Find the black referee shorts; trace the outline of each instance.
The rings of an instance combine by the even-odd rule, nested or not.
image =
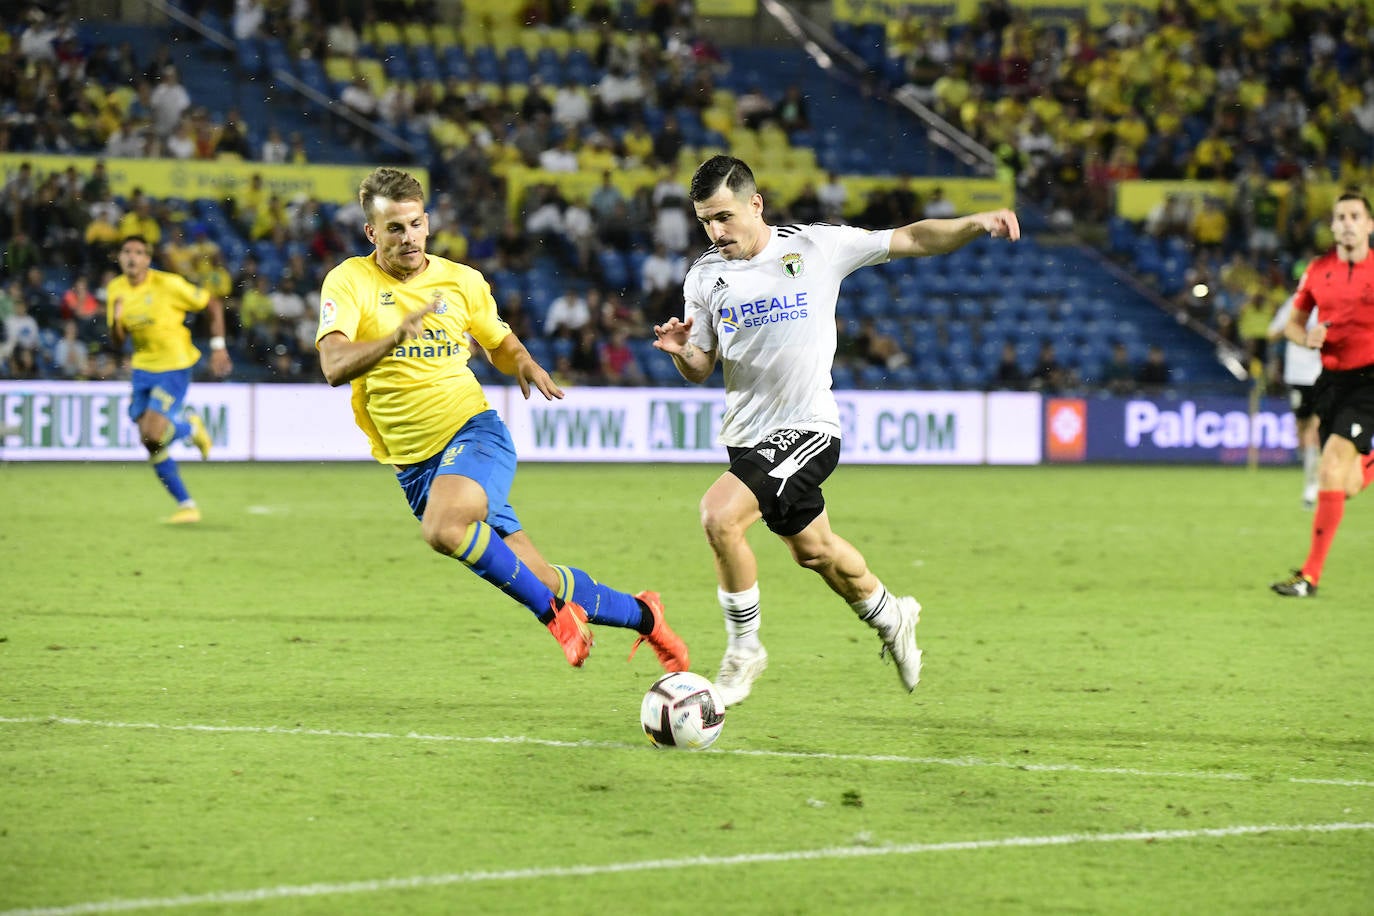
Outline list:
[[[1330,435],[1339,435],[1353,442],[1360,454],[1369,454],[1371,450],[1371,439],[1374,434],[1374,364],[1357,369],[1341,371],[1324,370],[1314,386],[1313,397],[1316,412],[1320,419],[1320,433],[1323,444]]]

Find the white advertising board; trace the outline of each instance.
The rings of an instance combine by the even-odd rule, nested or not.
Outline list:
[[[521,462],[605,462],[724,463],[725,451],[716,441],[724,405],[723,393],[716,389],[569,388],[563,400],[548,402],[536,393],[526,402],[515,386],[488,386],[488,397],[509,425]],[[1041,407],[1039,395],[923,392],[838,392],[846,462],[860,464],[923,464],[1038,463],[1041,459]],[[318,461],[371,461],[367,441],[353,423],[349,387],[331,388],[323,384],[261,385],[199,383],[192,386],[188,403],[202,414],[215,441],[215,460]],[[129,393],[128,383],[0,382],[1,459],[10,460],[141,460],[146,456],[126,415]],[[190,457],[195,451],[178,444],[176,454]]]
[[[27,381],[0,383],[0,456],[7,460],[145,460],[148,452],[138,443],[136,427],[127,415],[132,390],[127,382],[91,382]],[[201,415],[214,441],[214,457],[227,460],[251,459],[251,386],[228,384],[192,384],[186,404]],[[179,459],[197,455],[194,448],[178,443],[173,446],[173,455]]]

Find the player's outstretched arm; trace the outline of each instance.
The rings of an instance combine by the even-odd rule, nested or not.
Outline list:
[[[654,326],[655,338],[654,346],[672,356],[677,369],[686,380],[695,383],[704,382],[710,375],[715,365],[717,352],[702,350],[691,343],[689,338],[694,319],[689,318],[684,322],[673,316],[666,324]]]
[[[350,381],[366,373],[405,340],[419,335],[423,329],[423,318],[435,310],[438,304],[437,300],[406,315],[390,336],[373,340],[353,341],[341,332],[335,331],[324,336],[317,343],[321,368],[328,384],[335,387]]]
[[[519,384],[524,398],[528,400],[531,395],[531,389],[537,389],[548,400],[564,398],[563,391],[529,353],[516,334],[512,332],[506,336],[494,350],[487,353],[495,369],[515,378]]]
[[[220,299],[212,296],[207,305],[210,329],[210,364],[213,374],[218,378],[225,378],[232,370],[232,362],[228,354],[225,341],[225,323],[223,305]]]
[[[977,212],[963,217],[945,219],[925,219],[895,229],[890,242],[889,253],[891,257],[921,257],[949,253],[985,235],[1015,241],[1020,238],[1019,222],[1014,212],[1008,209]]]

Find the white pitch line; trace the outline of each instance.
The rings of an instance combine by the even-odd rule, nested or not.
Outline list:
[[[818,849],[632,861],[594,865],[562,866],[492,871],[477,871],[348,882],[290,885],[157,898],[138,898],[88,902],[57,906],[0,911],[0,916],[76,916],[144,910],[254,903],[270,900],[295,899],[408,890],[501,881],[522,881],[593,876],[657,870],[673,870],[934,853],[1123,842],[1151,842],[1205,838],[1224,838],[1276,833],[1327,833],[1374,830],[1374,822],[1292,825],[1254,825],[1186,830],[1165,830],[1096,834],[1074,834],[880,846],[831,847]]]
[[[1158,771],[1121,767],[1092,767],[1073,764],[1025,763],[967,758],[942,758],[879,754],[875,755],[737,748],[711,748],[702,754],[855,762],[884,762],[969,768],[994,768],[1036,772],[1066,772],[1090,775],[1112,775],[1145,778],[1193,779],[1241,782],[1273,782],[1364,788],[1374,788],[1374,780],[1283,776],[1257,776],[1243,773],[1195,771]],[[521,736],[465,736],[421,733],[359,732],[297,727],[143,723],[94,720],[66,717],[0,717],[0,724],[52,724],[103,728],[239,734],[285,735],[372,740],[404,740],[480,744],[518,744],[571,749],[619,749],[648,750],[648,745],[586,740],[568,741]]]

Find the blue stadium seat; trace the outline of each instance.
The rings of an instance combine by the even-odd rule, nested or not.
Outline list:
[[[832,390],[841,391],[853,390],[855,386],[855,380],[854,373],[847,367],[837,365],[832,368],[831,374],[832,382]]]
[[[870,390],[880,390],[885,387],[888,375],[887,368],[871,365],[865,365],[858,370],[857,377],[860,388]]]
[[[443,81],[443,73],[437,56],[433,48],[428,46],[417,46],[411,50],[414,76],[420,81],[439,82]]]
[[[670,359],[663,359],[659,360],[650,360],[641,365],[651,383],[663,387],[684,385],[684,380]]]
[[[490,46],[477,46],[473,51],[471,58],[474,75],[479,82],[500,83],[503,79],[500,63],[494,50]]]
[[[913,365],[907,364],[888,371],[889,375],[885,387],[894,390],[912,390],[918,388],[920,384],[918,372]]]
[[[527,84],[533,69],[530,59],[523,48],[519,46],[512,46],[506,50],[502,58],[502,69],[507,82],[518,84]]]
[[[236,41],[236,54],[238,66],[243,73],[251,77],[261,76],[264,72],[264,66],[262,46],[260,40],[253,38],[247,38]]]
[[[954,387],[952,372],[944,365],[938,362],[932,362],[925,364],[918,364],[916,368],[919,387],[937,390],[948,390]]]
[[[444,51],[443,64],[443,70],[446,77],[466,80],[471,77],[473,70],[470,60],[463,49],[458,46],[451,46]]]
[[[985,371],[977,365],[967,362],[961,362],[955,364],[952,370],[952,383],[954,387],[963,390],[980,390],[986,387],[993,373]]]
[[[625,258],[620,251],[610,248],[605,248],[598,254],[598,260],[605,283],[612,288],[622,290],[629,288],[630,274]]]

